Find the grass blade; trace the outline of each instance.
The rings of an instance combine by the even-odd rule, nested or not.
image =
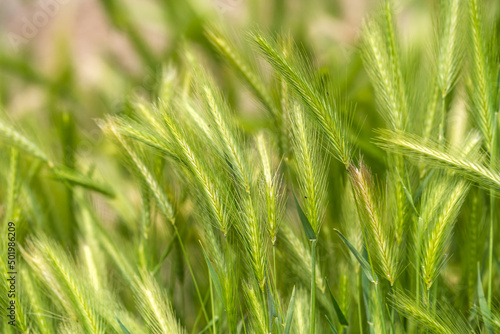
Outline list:
[[[115,195],[114,191],[107,185],[99,183],[87,176],[82,174],[77,171],[61,166],[53,168],[54,178],[58,180],[63,182],[67,182],[73,185],[77,185],[88,189],[96,191],[100,193],[109,197],[113,198]]]
[[[326,283],[328,291],[338,319],[340,323],[344,326],[348,326],[348,322],[346,318],[336,300],[331,290],[327,279],[326,278]]]
[[[358,261],[364,273],[369,280],[373,283],[378,284],[378,278],[375,272],[372,276],[372,270],[370,266],[364,257],[360,255],[358,251],[356,249],[343,235],[339,230],[335,229],[334,229],[341,239],[346,245]]]
[[[329,327],[331,330],[333,334],[338,334],[338,333],[334,326],[326,314],[325,316],[328,323]]]
[[[491,312],[484,294],[484,290],[483,290],[480,270],[479,266],[479,262],[478,264],[477,273],[477,291],[480,309],[486,329],[486,330],[488,334],[492,334],[494,333],[493,328],[491,321]]]
[[[312,227],[302,209],[294,193],[294,198],[297,209],[301,223],[308,239],[312,241],[317,239],[317,237]]]
[[[123,323],[121,321],[118,316],[116,316],[116,320],[117,320],[119,324],[121,329],[122,329],[123,334],[130,334],[130,333]]]
[[[200,242],[205,260],[209,269],[210,275],[211,278],[214,284],[218,294],[223,304],[224,308],[225,311],[226,309],[224,301],[224,296],[222,291],[222,287],[219,280],[217,273],[213,267],[207,255],[203,246]]]
[[[284,330],[284,334],[289,334],[291,329],[293,317],[294,310],[295,304],[295,287],[294,285],[292,292],[292,293],[289,304],[288,305],[287,313],[286,317],[286,321]]]

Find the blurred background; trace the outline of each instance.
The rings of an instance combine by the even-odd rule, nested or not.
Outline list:
[[[374,0],[316,0],[312,1],[286,0],[265,1],[259,0],[122,0],[1,0],[0,8],[0,109],[16,123],[22,122],[25,130],[31,132],[30,138],[39,137],[41,145],[55,155],[62,153],[52,145],[59,145],[57,125],[62,114],[69,114],[78,134],[74,139],[77,156],[86,160],[92,155],[99,154],[102,136],[94,121],[105,113],[121,112],[131,96],[153,97],[163,64],[179,62],[179,46],[187,42],[198,46],[229,95],[230,102],[245,110],[255,107],[242,92],[242,86],[219,59],[204,37],[203,27],[208,24],[223,24],[231,29],[241,44],[246,44],[246,31],[257,27],[269,33],[289,33],[297,43],[309,53],[322,71],[338,78],[339,90],[358,106],[360,124],[366,124],[366,118],[378,118],[372,111],[373,101],[370,85],[363,71],[357,48],[358,36],[363,19],[378,3]],[[411,37],[412,43],[425,43],[425,30],[431,28],[428,6],[434,6],[434,1],[417,1],[406,0],[397,2],[400,29],[405,36]]]
[[[354,77],[361,70],[357,58],[350,55],[356,51],[359,28],[366,13],[377,4],[374,0],[289,1],[211,0],[188,1],[166,0],[36,0],[1,0],[0,5],[1,53],[0,57],[1,75],[1,103],[15,118],[34,113],[40,116],[39,122],[45,125],[51,112],[67,110],[77,117],[77,123],[86,129],[92,129],[90,119],[119,106],[127,94],[148,94],[154,86],[156,74],[162,63],[176,60],[179,44],[188,41],[198,44],[210,55],[210,48],[204,38],[202,26],[221,21],[241,36],[247,28],[259,27],[265,31],[290,33],[295,41],[307,49],[314,50],[318,63],[333,63],[331,58],[335,58],[338,69],[352,69]],[[400,21],[405,25],[418,26],[421,36],[424,25],[412,21],[431,19],[417,16],[419,12],[426,13],[426,6],[432,6],[434,1],[406,1],[399,2]]]

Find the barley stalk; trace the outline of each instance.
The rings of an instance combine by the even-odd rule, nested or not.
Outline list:
[[[388,233],[388,226],[383,224],[378,205],[375,201],[374,189],[369,172],[366,166],[361,162],[359,168],[350,165],[349,172],[350,178],[356,197],[358,207],[361,214],[363,224],[368,232],[371,242],[369,246],[375,250],[379,264],[384,275],[392,285],[395,280],[397,275],[396,264],[394,256],[394,250],[391,245],[390,239]]]

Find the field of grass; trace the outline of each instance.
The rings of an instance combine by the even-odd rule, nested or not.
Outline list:
[[[51,21],[30,38],[23,37],[23,24],[36,22],[37,4],[30,2],[17,31],[3,25],[7,38],[0,50],[0,262],[3,275],[0,285],[0,333],[277,333],[395,333],[500,333],[500,162],[499,158],[500,62],[497,35],[500,25],[500,3],[484,0],[283,1],[218,0],[210,1],[138,1],[98,0],[87,3],[46,0],[53,4]],[[96,18],[89,27],[86,14]],[[104,36],[96,48],[96,36]]]

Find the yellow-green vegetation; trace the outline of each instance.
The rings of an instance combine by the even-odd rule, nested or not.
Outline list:
[[[499,219],[500,167],[498,152],[500,60],[496,34],[500,21],[500,6],[488,0],[442,0],[435,2],[381,0],[370,8],[351,47],[316,39],[307,28],[319,11],[328,16],[341,15],[341,11],[320,1],[303,5],[304,17],[291,21],[291,5],[285,1],[249,1],[240,4],[253,23],[232,28],[216,12],[196,1],[155,1],[171,39],[162,53],[152,47],[139,28],[136,17],[116,1],[102,0],[102,8],[113,29],[121,32],[151,80],[144,81],[107,59],[114,79],[96,88],[119,82],[120,104],[116,104],[107,91],[87,90],[79,84],[69,59],[60,62],[54,76],[38,70],[30,61],[31,54],[0,51],[0,196],[1,230],[0,243],[2,278],[0,285],[1,333],[376,333],[500,333],[500,243]],[[44,99],[35,111],[43,122],[30,121],[29,113],[19,114],[15,111],[16,85],[33,86]],[[404,17],[424,16],[419,33],[409,33]],[[8,254],[16,253],[15,268],[8,261]],[[9,243],[8,234],[15,226],[15,242]],[[260,16],[266,12],[274,17],[273,23]],[[15,322],[8,318],[15,303]],[[18,280],[13,290],[11,274]]]

